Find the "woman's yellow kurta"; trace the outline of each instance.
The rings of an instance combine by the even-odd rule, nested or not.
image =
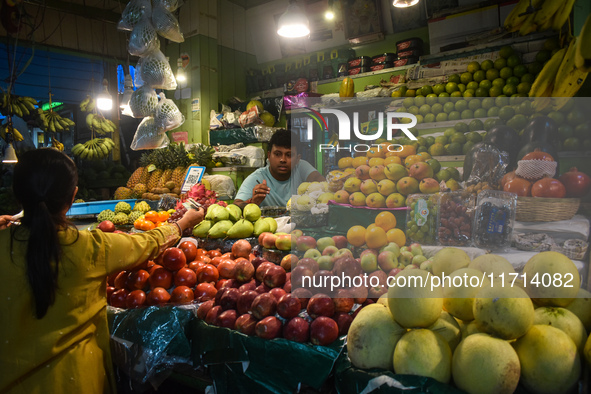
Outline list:
[[[71,229],[60,233],[63,254],[59,266],[58,287],[54,304],[50,306],[46,315],[41,319],[35,318],[33,296],[26,275],[26,241],[17,241],[27,238],[24,229],[17,231],[11,246],[11,227],[0,232],[0,393],[107,393],[115,391],[109,347],[109,337],[106,310],[106,276],[111,273],[130,268],[156,256],[163,249],[178,241],[179,237],[177,226],[163,226],[150,231],[135,235],[104,233],[99,230],[77,232]]]

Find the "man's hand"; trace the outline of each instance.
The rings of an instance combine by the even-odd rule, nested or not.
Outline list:
[[[262,202],[270,192],[270,188],[267,185],[266,180],[262,180],[264,181],[260,184],[256,185],[253,189],[253,193],[252,195],[251,202],[260,205]]]
[[[4,229],[10,226],[14,220],[15,220],[13,216],[9,215],[0,215],[0,230]]]
[[[185,213],[183,217],[177,222],[183,231],[188,228],[192,228],[203,220],[205,213],[203,208],[199,208],[198,210],[192,209],[188,209]]]

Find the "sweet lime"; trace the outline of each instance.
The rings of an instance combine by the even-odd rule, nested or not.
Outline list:
[[[445,88],[447,93],[450,94],[456,91],[460,91],[459,90],[457,86],[457,82],[449,82],[446,84],[446,88]]]
[[[429,96],[428,95],[433,93],[433,88],[429,85],[424,85],[421,89],[421,94],[425,96]]]
[[[500,57],[506,59],[510,57],[512,55],[514,55],[514,51],[512,47],[510,46],[503,46],[499,51],[499,53]]]
[[[516,77],[520,78],[524,75],[528,73],[528,70],[526,66],[522,64],[518,65],[513,68],[513,73]]]
[[[475,110],[481,107],[481,100],[479,99],[473,99],[475,100],[470,100],[470,102],[468,104],[468,108],[474,111]]]
[[[450,74],[448,78],[448,82],[452,82],[456,83],[456,84],[461,82],[460,76],[457,74]]]
[[[474,117],[477,118],[483,118],[487,117],[487,110],[483,108],[480,108],[474,111]]]
[[[551,51],[543,49],[538,52],[535,57],[535,61],[541,63],[542,65],[551,58]]]
[[[431,112],[431,106],[427,104],[423,104],[419,109],[419,113],[424,116]]]
[[[507,96],[510,96],[517,93],[517,88],[516,86],[511,84],[508,84],[503,87],[503,94]]]
[[[499,58],[494,61],[494,68],[498,70],[500,70],[505,67],[506,67],[507,63],[506,59],[502,58]]]
[[[461,113],[459,111],[455,111],[455,110],[448,114],[448,120],[460,120],[461,118]]]
[[[435,115],[431,113],[424,115],[424,122],[427,123],[431,123],[435,121]]]
[[[506,84],[514,85],[517,86],[520,82],[521,84],[520,78],[513,76],[506,80]]]
[[[444,103],[448,101],[449,101],[450,94],[446,92],[443,92],[439,94],[438,98],[438,102],[440,103]]]
[[[418,115],[419,113],[419,107],[418,107],[414,105],[408,108],[408,112],[414,115]]]
[[[455,97],[455,98],[459,97],[463,97],[463,95],[462,91],[458,90],[453,92],[450,95],[450,97]]]
[[[470,131],[477,131],[484,130],[484,126],[483,122],[479,119],[475,119],[470,122],[469,127]]]
[[[517,87],[517,92],[520,94],[528,94],[531,88],[531,83],[525,82],[521,82]]]
[[[474,97],[475,93],[475,90],[473,89],[468,89],[463,93],[463,97],[465,98]]]
[[[521,64],[521,59],[517,54],[513,54],[507,58],[507,66],[513,68]]]
[[[473,80],[478,83],[486,78],[486,72],[482,70],[479,70],[473,74]]]
[[[496,79],[492,81],[492,86],[494,87],[496,87],[503,88],[501,87],[505,86],[506,82],[504,79],[500,78],[496,78]]]
[[[499,78],[499,70],[493,68],[486,71],[486,79],[490,81],[494,81],[495,79]]]
[[[506,80],[511,77],[513,76],[513,72],[512,68],[508,67],[503,67],[500,71],[500,78],[502,78]]]
[[[489,95],[489,91],[488,89],[479,87],[475,92],[475,96],[478,97],[488,97]]]
[[[408,109],[409,108],[414,105],[414,99],[412,98],[405,98],[403,101],[403,106]]]
[[[479,87],[479,83],[475,81],[472,81],[466,85],[466,89],[470,89],[475,90]]]
[[[489,97],[490,98],[485,98],[482,100],[481,107],[487,110],[495,105],[495,101],[494,99]]]
[[[460,77],[461,83],[466,84],[467,84],[473,80],[473,76],[472,73],[469,72],[465,72],[460,75]]]
[[[445,92],[445,85],[440,83],[433,86],[433,93],[438,95],[443,92]]]
[[[464,119],[470,119],[474,117],[473,115],[473,111],[469,109],[467,109],[461,112],[461,118]]]
[[[449,138],[455,134],[459,132],[455,130],[456,129],[451,127],[444,130],[443,135],[447,138]]]
[[[487,113],[487,117],[497,117],[499,113],[499,107],[497,107],[495,106],[488,109]]]
[[[509,104],[509,100],[508,97],[504,96],[500,96],[496,98],[495,99],[495,104],[497,107],[501,107],[505,106]]]
[[[466,133],[470,131],[468,124],[467,124],[463,122],[459,122],[454,125],[454,128],[457,132]]]
[[[459,91],[463,93],[466,89],[466,85],[462,83],[458,84],[458,87]]]
[[[432,93],[426,96],[426,104],[431,105],[437,103],[437,95],[433,93]]]
[[[480,68],[485,71],[489,70],[493,68],[494,68],[494,64],[492,60],[485,60],[480,64]]]
[[[480,70],[481,68],[481,63],[480,65],[477,61],[473,61],[468,64],[467,69],[468,72],[473,73]]]
[[[448,120],[448,114],[444,112],[443,112],[436,114],[436,122],[444,122]]]
[[[438,103],[437,103],[432,106],[431,107],[431,113],[435,114],[436,115],[443,111],[443,107],[442,104]]]
[[[527,73],[522,76],[520,81],[522,82],[533,83],[535,79],[534,75],[530,73]]]
[[[412,89],[411,89],[407,90],[407,91],[405,95],[407,97],[415,97],[416,95],[416,90]]]
[[[507,106],[505,106],[501,108],[499,112],[499,116],[502,120],[507,121],[513,117],[515,115],[515,111],[513,107]]]
[[[528,69],[529,73],[535,75],[539,74],[543,67],[543,62],[534,61],[528,65]]]
[[[420,95],[414,98],[414,105],[420,107],[426,103],[426,99],[424,96]]]
[[[448,114],[455,110],[455,107],[453,102],[448,102],[443,105],[443,111]],[[456,93],[460,93],[458,92],[453,92]]]
[[[517,114],[507,121],[507,125],[515,130],[519,130],[523,129],[526,125],[528,121],[527,117],[521,114]]]
[[[468,108],[468,102],[465,100],[461,99],[455,102],[455,107],[456,111],[460,111],[460,112]]]
[[[492,97],[496,97],[502,94],[502,88],[497,86],[494,86],[489,89],[489,96]]]
[[[492,82],[486,78],[479,83],[479,87],[482,88],[489,90],[492,86]]]

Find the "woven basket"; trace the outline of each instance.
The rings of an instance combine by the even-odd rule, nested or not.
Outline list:
[[[569,220],[575,215],[579,208],[580,203],[580,199],[576,198],[551,198],[529,197],[517,197],[516,220],[525,222],[552,221]]]

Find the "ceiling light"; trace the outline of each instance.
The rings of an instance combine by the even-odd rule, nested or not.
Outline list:
[[[404,8],[414,6],[414,5],[418,4],[419,0],[393,0],[393,6],[399,8]]]
[[[324,15],[325,19],[328,20],[333,20],[335,16],[333,9],[333,0],[328,0],[328,5],[327,10]]]
[[[18,161],[15,150],[12,144],[13,143],[9,143],[5,150],[4,157],[2,161],[2,163],[17,163]]]
[[[125,108],[129,106],[129,102],[133,93],[133,85],[132,78],[130,74],[125,75],[124,84],[124,92],[122,98],[120,102],[120,108],[124,109]]]
[[[113,105],[112,97],[111,96],[108,91],[108,83],[107,79],[103,79],[103,90],[97,97],[97,101],[96,99],[98,109],[105,111],[111,110]]]
[[[181,83],[186,81],[187,80],[186,76],[182,63],[182,58],[178,58],[177,61],[177,70],[176,79],[177,83]]]
[[[291,0],[284,14],[279,17],[277,34],[283,37],[290,38],[296,38],[308,36],[310,34],[309,21],[305,14],[301,11],[299,6],[295,2],[294,0]]]

